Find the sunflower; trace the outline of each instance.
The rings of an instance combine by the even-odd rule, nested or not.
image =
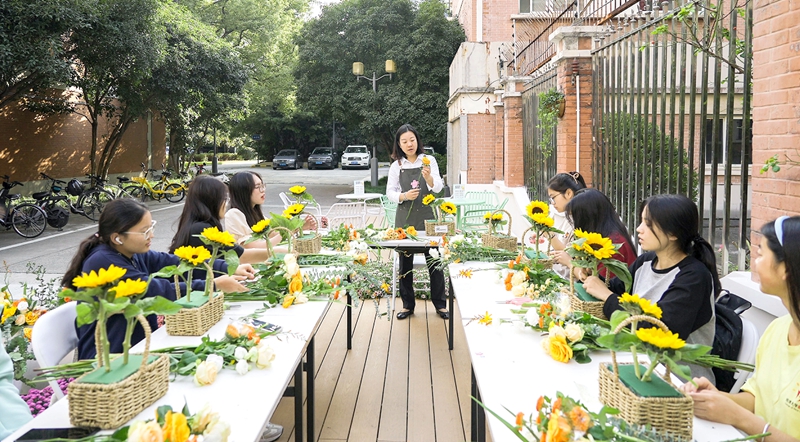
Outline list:
[[[501,213],[496,213],[492,215],[492,220],[495,222],[502,221],[503,217],[503,214]]]
[[[533,219],[537,214],[544,214],[545,216],[549,214],[549,207],[547,203],[535,200],[530,202],[526,208],[526,212],[529,217]]]
[[[611,258],[616,252],[616,251],[612,242],[609,238],[604,237],[598,233],[588,233],[583,244],[584,251],[590,255],[598,259],[602,259]]]
[[[199,265],[209,259],[211,256],[210,252],[203,246],[194,247],[190,246],[181,246],[172,253],[181,259],[190,263],[195,266]]]
[[[574,233],[575,238],[579,239],[582,238],[586,238],[588,234],[588,233],[580,229],[575,229],[573,233]]]
[[[453,203],[449,202],[445,202],[441,204],[440,209],[444,212],[452,215],[456,213],[456,207]]]
[[[89,273],[83,273],[73,279],[73,285],[77,288],[92,288],[104,286],[114,282],[126,274],[127,270],[116,266],[112,264],[106,269],[100,269],[97,273],[93,270]]]
[[[657,328],[641,328],[636,330],[636,336],[643,342],[652,345],[661,349],[670,349],[677,350],[682,348],[686,343],[684,340],[680,339],[678,334],[667,331]]]
[[[634,310],[632,313],[637,314],[641,312],[641,314],[652,316],[658,319],[662,318],[662,310],[657,304],[650,301],[635,294],[624,293],[621,297],[619,301],[624,310],[628,310],[625,306],[632,306]]]
[[[486,212],[483,218],[484,218],[484,221],[487,222],[491,219],[492,215],[492,213],[490,212]]]
[[[225,231],[221,231],[216,227],[208,227],[201,232],[201,236],[207,240],[213,242],[226,246],[231,246],[235,243],[235,239],[229,232]]]
[[[251,227],[251,230],[255,233],[261,233],[267,229],[270,225],[271,221],[270,219],[263,219]]]
[[[284,213],[288,213],[290,215],[297,215],[303,212],[305,205],[297,203],[291,205],[285,209]]]
[[[430,204],[436,199],[434,195],[430,194],[428,194],[423,198],[422,202],[424,205],[428,205]]]
[[[114,292],[116,298],[128,297],[141,294],[145,292],[147,288],[147,282],[140,279],[132,280],[133,279],[128,279],[120,282],[110,291]]]
[[[293,195],[299,196],[303,194],[306,190],[306,187],[298,185],[295,186],[291,187],[290,186],[289,190]]]
[[[534,222],[534,223],[542,225],[548,227],[552,227],[554,224],[554,220],[545,213],[535,213],[531,218]]]

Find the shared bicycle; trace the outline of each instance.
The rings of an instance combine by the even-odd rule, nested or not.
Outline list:
[[[5,227],[6,230],[12,229],[19,235],[26,238],[33,238],[42,234],[46,227],[47,223],[47,216],[44,210],[34,204],[29,203],[13,204],[14,200],[20,199],[20,194],[10,194],[10,189],[16,186],[23,186],[23,184],[17,181],[9,182],[9,176],[3,175],[2,189],[0,189],[0,210],[2,210],[2,216],[0,216],[0,226]]]

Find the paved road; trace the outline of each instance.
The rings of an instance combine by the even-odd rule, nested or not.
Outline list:
[[[30,279],[20,273],[25,273],[29,263],[44,266],[49,274],[63,274],[68,266],[79,243],[95,232],[96,227],[95,223],[79,215],[71,214],[69,223],[60,232],[48,226],[44,233],[36,239],[23,239],[11,230],[0,233],[0,259],[12,274],[12,282]],[[245,170],[257,171],[264,179],[267,197],[263,208],[266,213],[279,211],[283,209],[278,193],[295,184],[305,185],[324,210],[337,201],[334,195],[352,192],[352,184],[354,180],[369,179],[369,170],[280,170],[274,171],[269,168],[252,168],[253,162],[232,162],[220,165],[219,170],[233,173]],[[157,224],[156,235],[152,246],[153,250],[166,251],[176,230],[178,218],[183,207],[183,203],[156,202],[152,201],[147,203]],[[389,168],[383,167],[380,172],[380,176],[385,176]]]

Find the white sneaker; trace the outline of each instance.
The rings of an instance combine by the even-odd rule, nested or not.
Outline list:
[[[280,438],[283,432],[283,426],[276,424],[268,423],[260,437],[259,442],[271,442],[275,441]]]

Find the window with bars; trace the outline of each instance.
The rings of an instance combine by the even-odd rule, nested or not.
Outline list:
[[[728,136],[728,119],[720,119],[719,132],[716,144],[712,140],[714,119],[707,119],[705,125],[705,164],[712,164],[712,144],[715,151],[718,164],[725,164],[728,160],[728,149],[722,148],[731,142],[730,155],[730,163],[737,165],[741,165],[742,151],[744,145],[743,140],[743,119],[736,118],[732,120],[734,125],[733,132],[733,140],[727,140]],[[747,130],[747,135],[752,147],[752,119]],[[752,164],[752,153],[747,151],[746,161],[747,165]]]
[[[535,12],[553,12],[555,9],[555,0],[519,0],[519,11],[521,14]]]

